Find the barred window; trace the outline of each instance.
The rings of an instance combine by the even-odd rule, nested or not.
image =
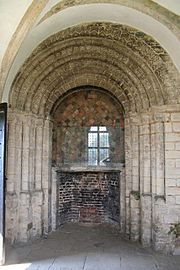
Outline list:
[[[106,126],[93,126],[89,129],[88,134],[88,165],[96,166],[97,165],[105,165],[104,161],[105,162],[108,161],[109,155],[109,146],[110,148],[109,141],[109,133]]]

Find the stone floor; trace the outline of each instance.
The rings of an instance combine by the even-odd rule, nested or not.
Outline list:
[[[151,250],[142,248],[139,244],[128,241],[120,237],[119,235],[108,228],[83,226],[72,224],[67,224],[54,233],[50,234],[47,239],[43,239],[28,245],[14,248],[8,246],[6,251],[7,257],[5,266],[0,267],[0,270],[5,270],[9,269],[16,270],[64,270],[135,270],[180,270],[180,256],[167,256],[156,253]]]

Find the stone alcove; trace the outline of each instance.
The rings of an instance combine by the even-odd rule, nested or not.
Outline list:
[[[118,226],[120,225],[120,175],[124,165],[124,121],[123,110],[121,105],[116,98],[106,91],[95,87],[87,86],[70,91],[55,105],[51,114],[53,121],[53,139],[52,150],[53,170],[56,171],[57,183],[57,215],[56,222],[57,226],[61,225],[66,222],[105,223],[109,223]]]

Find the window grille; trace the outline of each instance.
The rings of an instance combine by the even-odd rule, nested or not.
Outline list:
[[[109,157],[109,146],[110,148],[109,141],[109,133],[106,126],[93,126],[89,129],[88,134],[88,165],[95,166],[100,165],[102,166],[106,164],[105,162],[108,161]]]

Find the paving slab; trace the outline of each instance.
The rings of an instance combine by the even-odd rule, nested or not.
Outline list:
[[[50,234],[47,239],[43,239],[21,246],[17,246],[13,247],[9,245],[6,246],[6,265],[0,267],[0,270],[180,270],[180,256],[167,256],[142,247],[139,243],[135,243],[124,239],[120,234],[108,227],[96,226],[94,227],[75,224],[66,224],[56,231]]]

